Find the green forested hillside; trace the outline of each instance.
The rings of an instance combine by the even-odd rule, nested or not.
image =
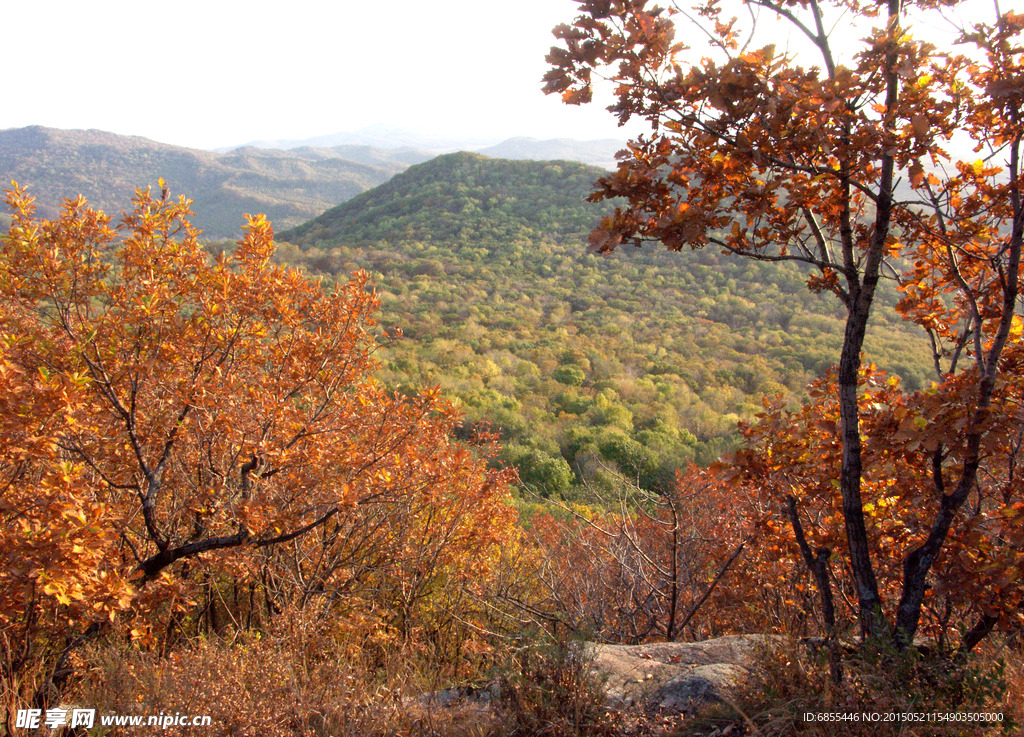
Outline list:
[[[571,161],[541,162],[492,159],[478,154],[462,152],[437,157],[408,173],[325,212],[312,221],[281,235],[282,239],[304,244],[343,240],[346,244],[411,243],[460,244],[464,243],[526,245],[548,241],[556,243],[581,242],[592,227],[596,209],[582,200],[601,170]]]
[[[600,170],[572,162],[505,161],[460,152],[420,164],[281,237],[279,257],[340,280],[359,267],[370,271],[383,301],[382,325],[400,328],[405,338],[390,341],[382,355],[385,380],[399,386],[439,383],[464,406],[468,422],[489,420],[503,432],[505,460],[518,464],[523,480],[547,493],[570,497],[583,494],[582,482],[602,487],[619,470],[655,488],[690,461],[707,464],[733,445],[737,423],[759,411],[762,396],[782,392],[794,396],[837,357],[843,325],[832,298],[809,293],[799,270],[791,266],[739,261],[712,250],[672,254],[656,249],[621,249],[608,258],[586,252],[586,236],[605,208],[584,201]],[[924,339],[885,309],[870,338],[869,357],[915,386],[929,379]]]

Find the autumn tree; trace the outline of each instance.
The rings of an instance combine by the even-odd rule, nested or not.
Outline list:
[[[0,620],[9,678],[24,662],[60,659],[83,633],[106,621],[126,621],[143,637],[147,610],[188,598],[186,589],[225,561],[268,561],[263,553],[287,547],[291,554],[292,590],[279,601],[343,592],[350,558],[391,551],[393,588],[408,593],[402,607],[441,591],[437,581],[466,581],[487,571],[490,551],[509,530],[508,472],[488,469],[486,454],[453,439],[460,418],[434,388],[398,394],[374,379],[376,343],[372,331],[378,300],[363,272],[329,292],[297,270],[274,265],[271,225],[261,216],[251,217],[234,252],[213,258],[199,245],[186,200],[140,190],[134,210],[117,227],[80,199],[68,201],[58,220],[38,221],[30,197],[17,187],[7,194],[13,218],[0,260],[0,372],[5,380],[0,417],[0,549],[8,565],[0,573]],[[219,570],[243,576],[245,565]]]
[[[623,123],[635,117],[649,121],[653,131],[631,142],[616,171],[600,180],[593,198],[626,200],[590,237],[593,249],[607,253],[623,243],[662,242],[670,249],[716,247],[736,257],[805,264],[811,290],[835,294],[846,310],[846,329],[828,401],[834,401],[842,545],[851,574],[861,632],[909,643],[916,634],[931,574],[951,535],[970,525],[965,504],[972,494],[988,495],[978,482],[998,437],[993,428],[1018,411],[999,397],[1000,385],[1015,375],[1007,353],[1021,327],[1017,311],[1024,219],[1020,162],[1024,16],[1008,12],[959,30],[956,51],[939,48],[917,34],[955,23],[956,2],[908,1],[826,3],[818,0],[757,0],[735,5],[722,0],[660,8],[645,0],[582,0],[579,18],[554,30],[562,45],[552,49],[545,89],[571,104],[589,103],[596,78],[610,78],[616,98],[609,109]],[[926,329],[934,342],[936,381],[950,405],[933,413],[906,410],[926,424],[927,475],[914,486],[913,505],[928,518],[894,548],[876,549],[866,520],[869,492],[861,392],[862,348],[883,278],[897,279],[905,293],[900,312]],[[900,560],[898,589],[884,599],[877,575],[882,556]],[[799,39],[790,50],[766,42],[791,32]],[[1004,507],[1012,508],[1020,497],[1011,492]],[[847,44],[851,28],[864,38]],[[963,162],[958,152],[976,152]]]
[[[1007,410],[1019,406],[1024,388],[1020,370],[1021,349],[1014,345],[1007,350],[1002,368],[1009,378],[995,391],[978,481],[945,541],[942,554],[932,567],[923,601],[925,634],[966,651],[978,644],[997,623],[1018,623],[1024,596],[1024,539],[1020,525],[1024,515],[1024,492],[1019,481],[1020,426],[1018,413]],[[831,565],[830,554],[844,547],[841,494],[834,483],[841,464],[842,448],[836,429],[840,421],[834,370],[810,386],[811,401],[798,408],[788,407],[778,398],[769,402],[759,420],[743,430],[749,442],[732,473],[748,482],[744,492],[775,499],[774,513],[761,518],[755,555],[765,564],[787,551],[806,561],[824,601],[822,608],[822,627],[830,632],[842,623],[844,602],[856,591],[844,565]],[[960,436],[971,409],[963,395],[974,379],[971,372],[918,392],[904,392],[899,380],[870,364],[861,369],[860,383],[864,462],[865,518],[881,596],[891,602],[900,602],[907,565],[898,553],[918,548],[933,532],[936,502],[928,499],[934,486],[936,451],[942,448],[942,463],[958,466],[969,449]]]

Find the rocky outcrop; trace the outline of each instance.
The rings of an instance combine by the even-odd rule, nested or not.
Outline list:
[[[604,692],[611,707],[639,706],[683,712],[701,703],[722,701],[746,678],[754,652],[767,643],[764,635],[735,635],[694,643],[656,643],[644,645],[609,645],[590,643],[586,646],[586,655],[592,660],[591,675]]]
[[[748,677],[748,669],[757,650],[768,645],[769,637],[762,635],[737,635],[690,643],[656,643],[641,645],[616,645],[585,643],[579,651],[588,667],[591,680],[603,693],[609,709],[618,710],[634,707],[644,711],[688,712],[700,704],[719,702],[727,698]],[[432,692],[406,699],[406,706],[420,708],[455,708],[488,714],[502,699],[502,683],[495,682],[481,688],[457,687]]]

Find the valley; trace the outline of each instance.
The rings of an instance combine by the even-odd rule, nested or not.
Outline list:
[[[737,421],[752,421],[764,396],[802,397],[806,385],[829,366],[837,354],[843,323],[835,299],[810,293],[800,270],[790,265],[744,262],[720,255],[715,248],[671,254],[657,248],[624,248],[606,257],[587,252],[586,237],[609,207],[585,202],[599,169],[575,162],[510,161],[457,152],[420,164],[293,230],[280,233],[277,258],[328,279],[347,280],[354,269],[368,270],[382,300],[380,323],[387,334],[404,336],[384,342],[382,380],[397,388],[437,384],[463,407],[467,423],[488,422],[502,432],[504,460],[516,466],[525,485],[545,497],[580,499],[615,488],[618,473],[654,490],[672,483],[676,468],[710,464],[738,442]],[[869,338],[868,357],[917,388],[930,379],[926,340],[890,310],[882,310]],[[897,293],[890,284],[885,300],[894,305]]]

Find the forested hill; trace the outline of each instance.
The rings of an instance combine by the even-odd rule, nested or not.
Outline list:
[[[352,146],[329,149],[304,148],[287,151],[247,148],[221,153],[184,148],[96,130],[60,130],[36,126],[0,131],[0,170],[6,187],[12,179],[35,195],[40,216],[54,218],[63,198],[82,193],[91,205],[113,215],[130,208],[135,189],[165,180],[174,194],[184,194],[194,200],[195,222],[211,238],[237,238],[244,213],[264,213],[280,228],[297,225],[344,200],[381,183],[411,164],[430,158],[430,154],[407,150],[389,151]]]
[[[494,159],[475,153],[462,152],[443,155],[413,167],[376,188],[331,209],[315,219],[279,237],[302,245],[343,239],[346,244],[401,243],[455,243],[466,242],[511,244],[552,243],[582,243],[594,224],[594,218],[605,208],[584,202],[603,169],[571,161],[537,161]]]
[[[764,395],[782,392],[794,397],[837,357],[843,325],[835,300],[808,292],[803,274],[794,266],[738,261],[710,248],[698,252],[668,253],[658,248],[624,248],[605,258],[586,251],[586,237],[608,206],[584,201],[601,170],[572,162],[507,161],[459,152],[419,164],[296,229],[280,234],[279,258],[340,280],[359,267],[370,271],[383,301],[381,324],[400,327],[406,337],[382,350],[384,380],[398,387],[439,383],[464,406],[469,421],[488,420],[502,430],[505,460],[516,464],[527,484],[568,498],[610,485],[617,470],[654,488],[690,461],[710,463],[735,442],[737,420],[753,418]],[[923,338],[883,308],[869,341],[868,355],[917,386],[929,378]]]

